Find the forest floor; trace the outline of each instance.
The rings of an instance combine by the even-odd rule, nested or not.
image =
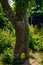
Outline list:
[[[30,56],[29,60],[30,64],[31,65],[43,65],[43,53],[35,52],[31,52],[31,50],[29,54]],[[1,56],[0,59],[0,65],[3,65],[1,61]]]
[[[31,65],[43,65],[43,53],[41,52],[42,53],[36,52],[31,52],[29,53],[30,57],[29,61]]]

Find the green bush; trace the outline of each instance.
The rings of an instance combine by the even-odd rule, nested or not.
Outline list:
[[[7,19],[5,14],[4,13],[0,13],[0,29],[2,29],[3,31],[3,29],[11,34],[12,33],[15,37],[15,32],[14,28],[9,20]]]
[[[13,47],[15,43],[15,37],[11,35],[13,34],[9,34],[9,33],[5,31],[0,29],[0,53],[3,53],[5,49],[6,50],[8,48],[13,48]]]
[[[7,49],[9,50],[6,50],[2,56],[2,62],[4,65],[8,64],[12,64],[13,60],[13,52],[12,54],[13,50],[11,49]]]
[[[29,47],[33,50],[39,51],[43,51],[43,37],[42,32],[43,34],[43,28],[39,29],[41,30],[39,32],[38,29],[33,28],[32,24],[30,27],[29,25],[29,29],[30,33],[28,34],[30,34],[29,43]]]

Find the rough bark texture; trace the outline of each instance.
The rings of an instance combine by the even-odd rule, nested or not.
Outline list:
[[[14,53],[16,58],[20,57],[20,55],[24,52],[28,58],[29,52],[28,53],[29,48],[28,50],[29,46],[29,41],[28,37],[29,39],[29,34],[28,23],[27,10],[27,3],[25,2],[26,3],[22,2],[24,3],[19,5],[19,2],[20,0],[17,1],[17,0],[16,1],[16,20],[18,24],[16,28],[16,42],[15,49]],[[24,10],[21,9],[24,8]],[[22,6],[21,8],[19,7]]]
[[[17,18],[18,25],[16,31],[16,43],[15,48],[14,55],[17,59],[20,58],[21,54],[24,52],[26,55],[27,58],[29,55],[29,34],[28,21],[27,14],[25,13],[26,14],[22,14],[21,17],[19,17],[18,16],[20,15],[15,16],[17,17],[19,18]],[[28,64],[26,61],[27,64],[24,63],[24,65],[29,65],[29,61],[28,59]],[[22,21],[21,19],[22,18]]]
[[[16,1],[17,6],[16,7],[16,16],[14,16],[14,14],[11,9],[7,1],[5,0],[0,0],[1,3],[4,11],[6,15],[11,22],[15,28],[16,32],[16,43],[14,51],[14,55],[16,59],[20,58],[22,52],[23,54],[23,51],[26,55],[27,58],[29,54],[29,50],[28,52],[29,48],[29,41],[28,37],[29,39],[29,35],[28,22],[27,12],[26,8],[25,9],[26,11],[24,12],[23,10],[23,13],[20,13],[20,10],[17,8],[19,7],[17,3],[19,2]],[[29,63],[27,63],[27,61],[22,65],[29,65]],[[26,5],[25,3],[24,8]],[[17,64],[12,64],[15,65]]]

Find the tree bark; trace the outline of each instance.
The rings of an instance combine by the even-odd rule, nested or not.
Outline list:
[[[29,56],[29,34],[28,21],[27,13],[24,14],[20,15],[22,14],[15,16],[17,17],[16,21],[17,19],[18,25],[16,28],[16,43],[14,51],[15,49],[14,54],[14,55],[17,60],[17,62],[13,64],[17,64],[16,63],[18,64],[20,60],[19,61],[19,57],[21,60],[21,54],[24,53],[25,53],[25,58],[28,58]],[[27,64],[23,64],[25,65],[29,65],[29,59]],[[22,15],[21,16],[21,17],[18,16]],[[21,19],[22,17],[22,21]]]
[[[14,56],[16,58],[16,60],[14,58],[15,62],[13,63],[13,65],[19,64],[19,63],[22,64],[22,62],[21,62],[22,60],[26,60],[26,58],[28,58],[29,55],[29,28],[28,28],[28,17],[27,17],[27,8],[26,8],[27,3],[24,4],[24,9],[25,11],[22,11],[20,12],[18,4],[17,4],[18,2],[16,2],[17,6],[16,6],[16,17],[14,17],[14,13],[12,11],[7,1],[6,0],[0,0],[1,3],[2,4],[3,9],[8,18],[11,22],[15,28],[15,31],[16,31],[16,44],[15,43]],[[25,59],[24,58],[23,59],[21,59],[21,55],[23,53],[25,54]],[[29,63],[25,62],[23,65],[29,65]],[[16,60],[18,60],[16,61]],[[20,61],[21,60],[21,61]]]

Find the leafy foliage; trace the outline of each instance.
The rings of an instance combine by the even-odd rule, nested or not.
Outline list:
[[[18,1],[16,0],[16,5],[18,8],[19,9],[19,13],[24,13],[26,11],[26,8],[27,8],[27,3],[28,3],[28,0],[20,0]],[[18,5],[18,6],[17,5]]]
[[[3,53],[5,54],[2,55],[2,61],[4,65],[7,64],[12,64],[13,60],[13,56],[12,53],[13,55],[12,51],[14,50],[10,49],[7,49],[9,50],[5,50],[7,51]]]
[[[30,44],[30,48],[37,51],[43,51],[43,36],[42,34],[43,32],[42,33],[43,30],[41,27],[42,30],[40,32],[36,29],[32,27],[34,26],[29,26],[30,30],[29,28],[30,32],[30,40],[29,38],[30,43],[28,44]]]
[[[13,44],[15,44],[15,38],[11,36],[13,35],[11,35],[7,32],[3,30],[0,29],[0,53],[4,52],[4,50],[8,49],[6,48],[11,48],[12,47],[13,49]]]

